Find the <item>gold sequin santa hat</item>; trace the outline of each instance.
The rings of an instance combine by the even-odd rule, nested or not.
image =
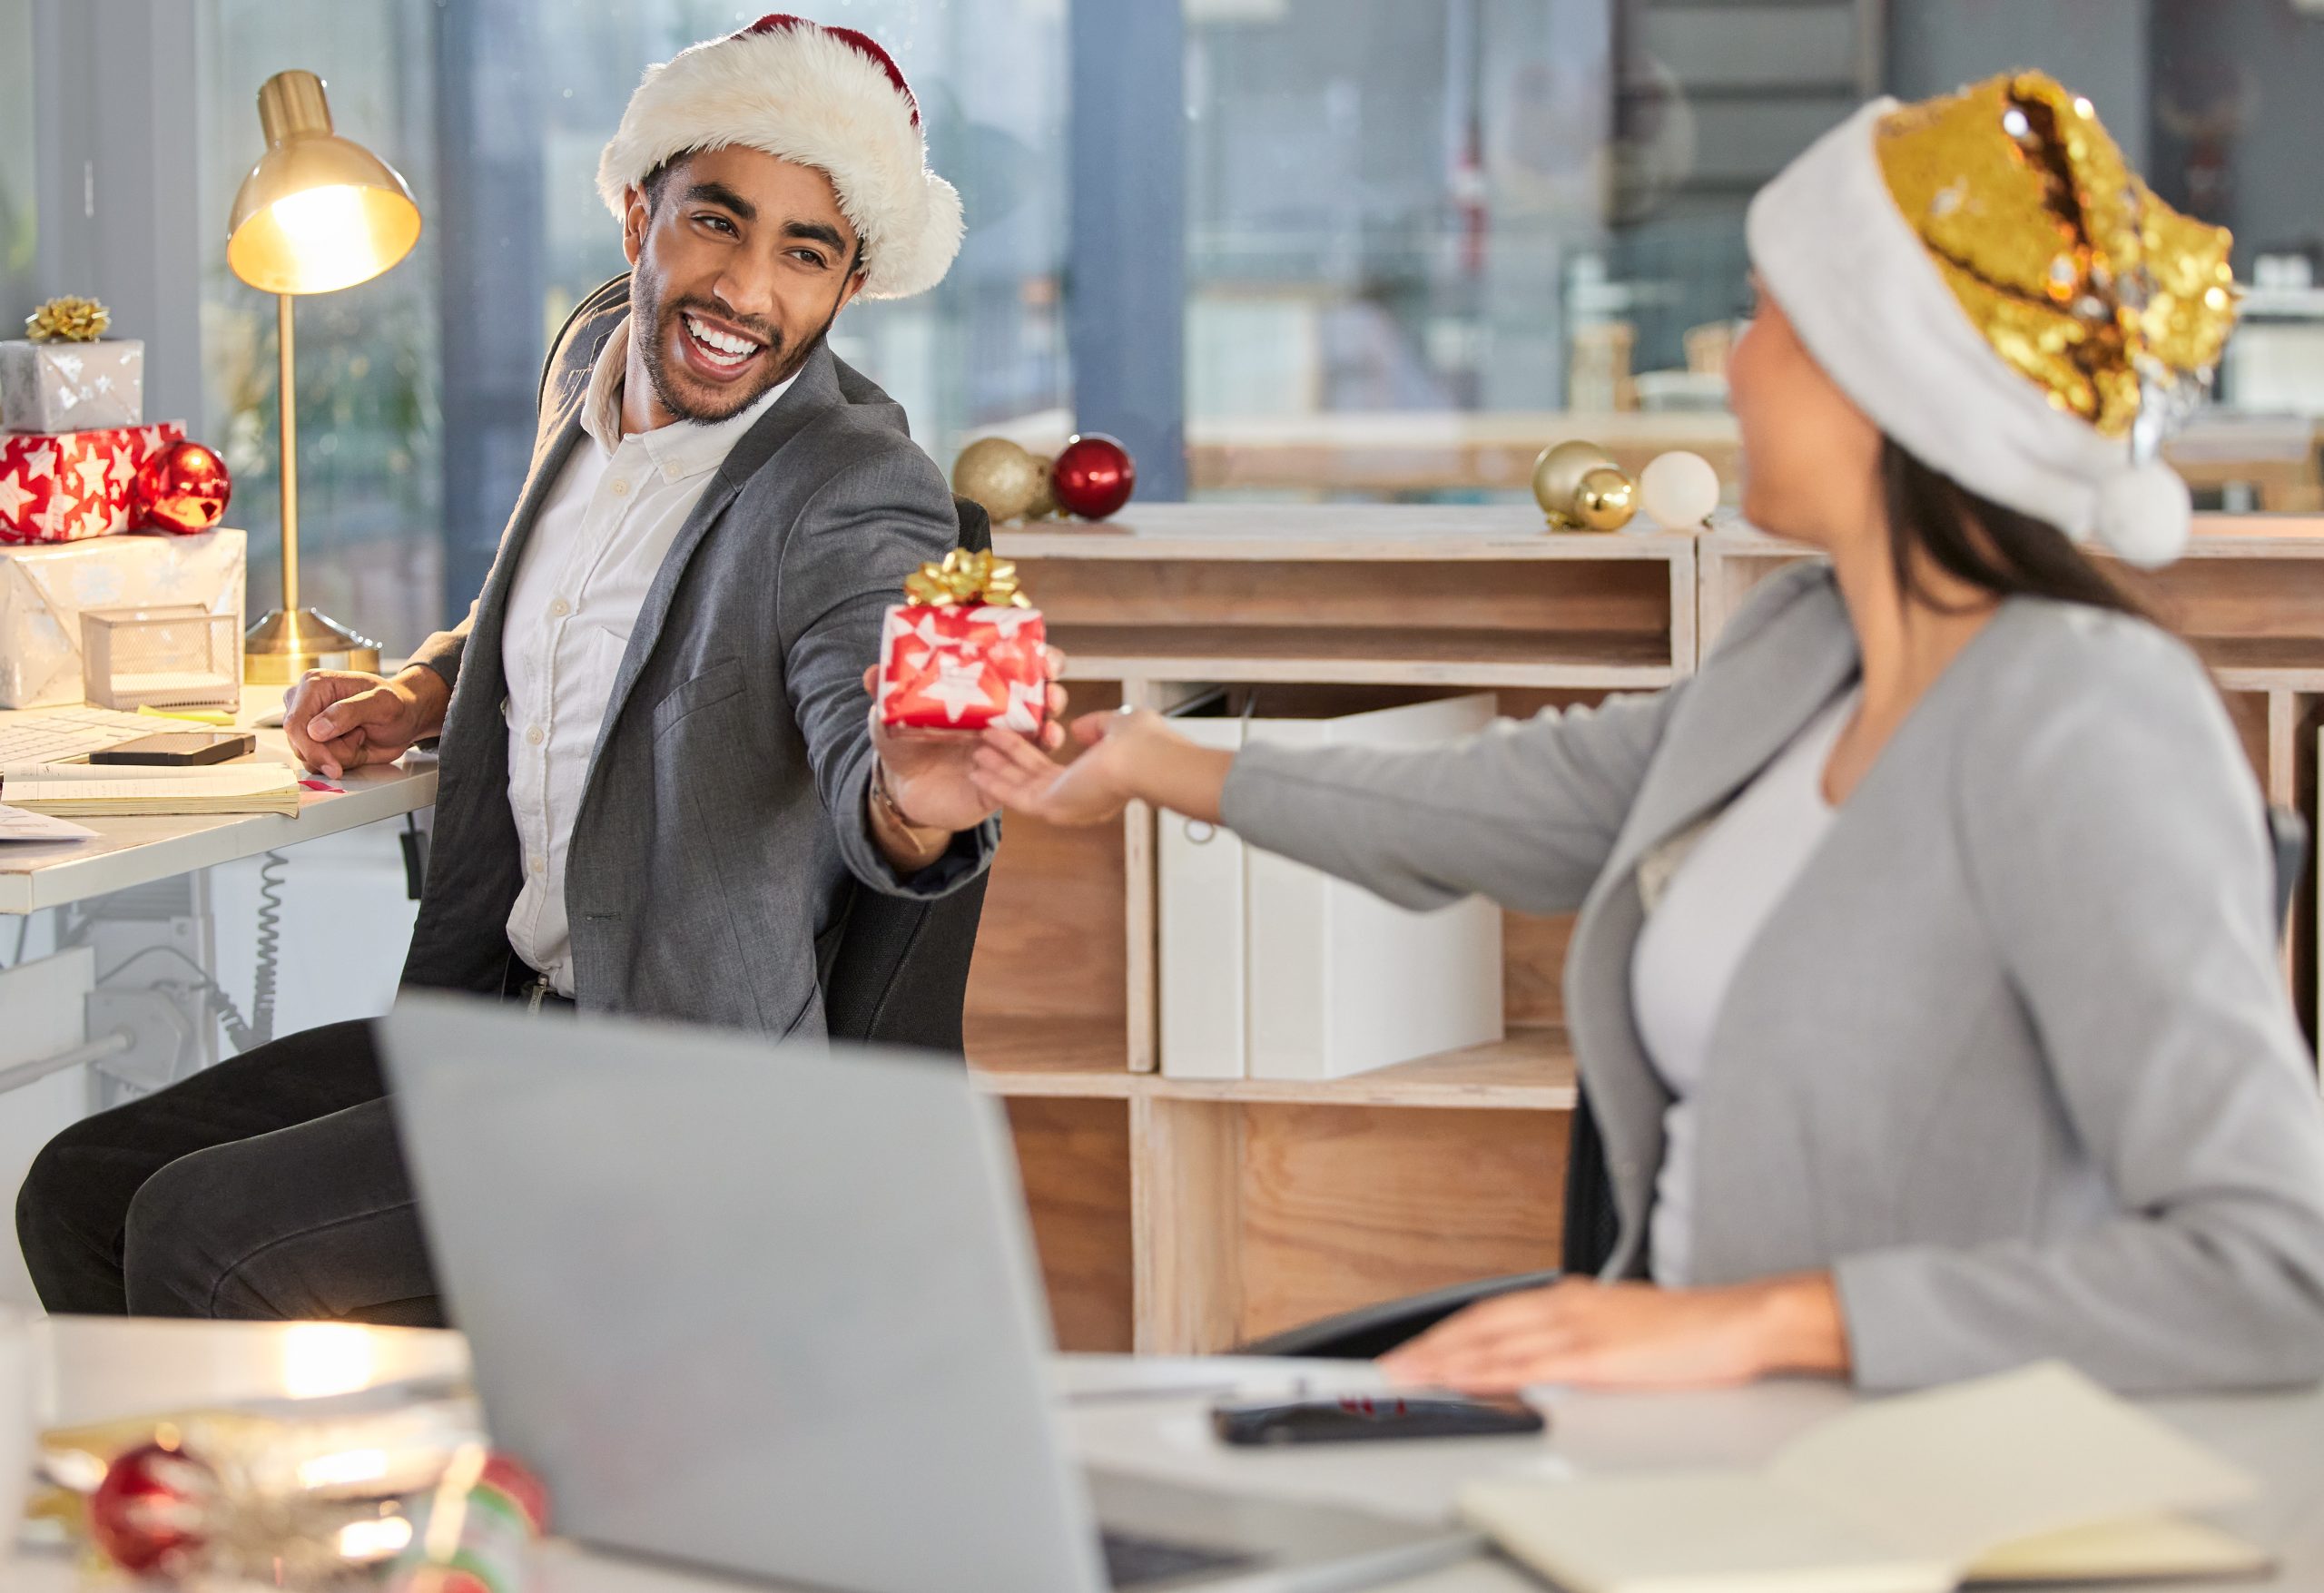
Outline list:
[[[2228,231],[2190,221],[2162,203],[2132,171],[2089,103],[2043,74],[2005,74],[1915,106],[1878,99],[1819,140],[1755,197],[1746,227],[1751,263],[1817,362],[1885,432],[1922,461],[1974,493],[2149,566],[2168,563],[2183,549],[2191,515],[2187,488],[2158,455],[2162,438],[2200,402],[2236,317]]]

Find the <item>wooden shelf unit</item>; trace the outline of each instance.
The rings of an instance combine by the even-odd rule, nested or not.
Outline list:
[[[1157,1074],[1154,814],[1133,810],[1119,830],[1061,831],[1012,816],[995,871],[970,988],[967,1041],[974,1083],[1007,1104],[1060,1342],[1073,1349],[1218,1350],[1326,1312],[1475,1275],[1551,1264],[1557,1253],[1566,1129],[1576,1092],[1557,985],[1568,922],[1506,917],[1507,1040],[1336,1081],[1190,1080]],[[1500,506],[1141,506],[1105,526],[1001,531],[996,539],[1068,653],[1075,709],[1166,704],[1197,684],[1248,686],[1353,706],[1491,688],[1509,713],[1667,685],[1694,668],[1697,539],[1684,535],[1548,536],[1536,511]]]

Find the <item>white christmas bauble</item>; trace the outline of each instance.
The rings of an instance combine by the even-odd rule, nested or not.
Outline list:
[[[1719,505],[1721,487],[1716,470],[1703,457],[1685,450],[1662,453],[1648,464],[1640,477],[1640,506],[1647,518],[1667,530],[1699,529]]]

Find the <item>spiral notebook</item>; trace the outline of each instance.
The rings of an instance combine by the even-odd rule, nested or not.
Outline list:
[[[96,818],[138,814],[208,815],[269,813],[296,816],[301,795],[294,771],[282,763],[251,762],[180,768],[52,763],[0,766],[0,802],[28,811],[65,818]]]

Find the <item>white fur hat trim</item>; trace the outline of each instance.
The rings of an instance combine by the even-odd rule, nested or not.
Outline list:
[[[742,145],[822,171],[831,178],[842,210],[863,241],[868,275],[863,295],[874,299],[911,297],[940,283],[958,252],[965,226],[955,188],[927,169],[925,140],[911,100],[881,63],[835,33],[804,21],[700,43],[646,72],[599,161],[597,189],[617,220],[626,212],[625,192],[671,159],[694,151]]]
[[[1759,277],[1820,366],[1874,422],[1915,457],[1978,496],[2053,524],[2077,542],[2093,536],[2124,559],[2146,565],[2167,564],[2183,549],[2189,524],[2187,488],[2164,464],[2134,461],[2128,438],[2109,438],[2078,416],[2053,405],[2043,389],[2008,364],[1969,320],[1889,192],[1875,151],[1876,125],[1898,104],[1886,97],[1868,104],[1813,144],[1755,196],[1747,221],[1748,252]]]

